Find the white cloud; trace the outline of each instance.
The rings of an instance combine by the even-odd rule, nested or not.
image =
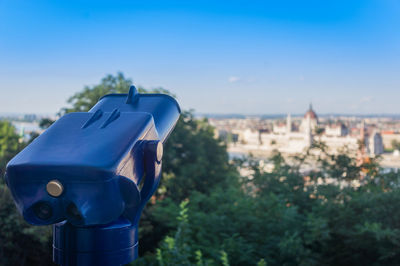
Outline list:
[[[235,83],[240,81],[242,79],[239,77],[235,76],[231,76],[228,78],[228,82],[231,83]]]
[[[294,103],[294,99],[292,98],[287,98],[286,101],[288,103]]]
[[[360,101],[362,103],[368,103],[372,101],[373,99],[373,97],[369,96],[365,96],[361,98]]]

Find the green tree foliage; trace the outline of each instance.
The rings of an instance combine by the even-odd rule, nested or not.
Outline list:
[[[3,177],[4,173],[4,170],[7,163],[22,147],[19,136],[16,133],[14,126],[12,126],[10,122],[6,121],[0,121],[0,173]]]
[[[117,73],[117,76],[108,75],[101,80],[100,84],[92,86],[85,86],[83,90],[77,93],[70,97],[67,101],[71,106],[62,109],[60,113],[79,112],[85,112],[89,110],[101,97],[107,94],[116,93],[127,93],[131,84],[133,80],[125,78],[122,73]]]
[[[161,248],[157,249],[157,260],[160,265],[190,265],[189,256],[191,256],[191,247],[189,246],[189,242],[187,238],[190,234],[188,226],[188,209],[187,207],[188,201],[183,201],[180,205],[180,212],[178,217],[179,225],[176,232],[174,237],[166,237],[164,241],[161,246]]]
[[[204,120],[196,120],[191,112],[183,112],[174,130],[165,145],[163,161],[163,176],[158,190],[156,194],[156,203],[148,203],[142,215],[140,227],[140,253],[143,254],[149,251],[153,251],[165,235],[172,229],[176,228],[177,224],[176,219],[170,219],[178,214],[179,207],[179,203],[188,198],[192,193],[199,192],[206,195],[212,192],[213,188],[227,188],[229,183],[238,181],[237,173],[233,166],[229,163],[229,159],[224,144],[214,138],[214,132],[211,126]]]
[[[398,265],[400,261],[398,234],[400,227],[398,223],[400,209],[397,203],[399,199],[399,174],[393,172],[388,174],[380,174],[376,172],[363,172],[363,169],[376,167],[376,162],[372,161],[357,166],[355,159],[345,154],[331,155],[321,150],[324,146],[320,142],[302,156],[294,159],[301,165],[311,158],[320,160],[320,165],[311,172],[303,173],[297,167],[289,166],[279,152],[271,158],[275,169],[271,172],[265,172],[249,160],[248,165],[253,168],[253,174],[249,177],[245,177],[239,182],[232,182],[226,187],[215,186],[208,193],[196,192],[190,194],[187,215],[186,231],[187,236],[181,236],[189,248],[187,254],[181,256],[189,259],[191,265],[198,264],[199,254],[202,262],[207,261],[209,265],[276,265]],[[148,264],[160,262],[149,254],[135,263],[140,264],[145,260]],[[170,200],[163,212],[177,215],[176,209],[170,207]],[[161,250],[167,249],[166,242],[171,243],[172,238],[167,236],[161,245]],[[162,265],[175,265],[165,260]],[[158,251],[157,259],[162,257],[163,252]]]
[[[44,118],[40,121],[39,126],[42,129],[46,129],[51,126],[54,122],[55,121],[49,118]]]
[[[167,197],[179,203],[195,191],[203,193],[208,193],[215,187],[223,187],[227,185],[228,177],[236,170],[230,165],[226,148],[223,143],[215,139],[214,134],[214,129],[208,124],[207,120],[198,120],[194,118],[193,113],[189,112],[183,112],[172,134],[166,143],[163,161],[163,168],[164,174],[162,182],[163,187],[160,192],[165,197]]]
[[[61,109],[60,114],[72,112],[86,112],[96,104],[101,97],[107,94],[120,93],[127,93],[131,84],[132,86],[132,80],[125,77],[123,73],[119,72],[114,76],[110,74],[103,78],[99,84],[92,86],[85,86],[83,90],[76,93],[67,100],[67,103],[71,106]],[[171,94],[170,92],[162,88],[156,88],[148,91],[138,86],[137,90],[141,93],[158,93]]]
[[[133,265],[190,265],[206,266],[207,265],[220,265],[229,266],[228,254],[222,250],[220,252],[220,257],[218,260],[208,259],[203,259],[202,251],[198,250],[194,251],[193,246],[189,245],[192,241],[189,237],[191,234],[191,229],[189,226],[188,205],[189,201],[185,200],[180,203],[179,208],[179,214],[177,218],[178,226],[176,231],[173,237],[167,236],[162,242],[159,249],[157,247],[155,258],[146,258],[140,259],[133,263]]]
[[[400,150],[400,142],[396,140],[392,140],[392,142],[391,143],[394,150]]]
[[[39,123],[39,127],[44,130],[45,130],[52,125],[55,121],[49,118],[42,118]],[[39,134],[38,132],[33,132],[30,134],[30,138],[27,144],[29,144],[40,135]]]
[[[0,265],[30,265],[51,264],[51,258],[49,251],[51,247],[50,227],[35,227],[31,226],[25,222],[17,211],[12,199],[9,191],[1,178],[0,187]],[[3,177],[7,162],[26,145],[20,141],[20,137],[16,133],[15,128],[7,121],[0,121],[0,171]]]
[[[51,243],[51,227],[47,226],[32,226],[25,222],[21,216],[17,211],[8,189],[4,184],[0,184],[0,265],[51,265],[52,261],[51,252],[52,248]]]

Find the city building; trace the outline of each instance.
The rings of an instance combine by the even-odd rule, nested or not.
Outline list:
[[[360,143],[365,143],[366,150],[362,152],[365,155],[378,155],[384,152],[382,135],[378,131],[370,132],[366,130],[364,122],[361,122],[361,128],[353,128],[349,129],[347,125],[339,121],[333,122],[320,123],[317,115],[310,104],[309,108],[304,115],[300,119],[296,118],[294,123],[292,116],[288,114],[284,123],[282,120],[276,120],[272,122],[272,129],[265,126],[257,128],[257,123],[247,127],[236,127],[231,123],[231,127],[230,132],[235,135],[237,142],[229,144],[229,149],[235,152],[250,153],[261,153],[268,154],[276,150],[284,154],[293,155],[302,153],[311,146],[315,142],[323,142],[330,153],[337,153],[344,152],[355,155],[360,151]]]

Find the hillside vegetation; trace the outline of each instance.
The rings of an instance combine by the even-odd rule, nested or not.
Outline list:
[[[367,164],[358,165],[355,159],[344,154],[334,155],[326,154],[320,158],[312,158],[319,162],[314,171],[306,174],[299,171],[300,165],[315,153],[309,151],[297,158],[297,166],[289,166],[280,154],[276,153],[271,159],[274,163],[274,171],[265,173],[251,158],[230,162],[224,142],[214,138],[214,131],[207,121],[195,119],[192,112],[184,111],[165,147],[163,162],[163,178],[155,196],[146,206],[140,222],[140,258],[131,265],[400,265],[400,205],[399,174],[393,172],[382,174],[376,161],[371,159]],[[29,226],[18,214],[8,190],[2,180],[0,184],[0,265],[52,265],[51,228]],[[61,110],[61,114],[74,111],[88,111],[103,94],[127,92],[131,81],[119,73],[115,76],[109,75],[96,86],[86,87],[68,100],[69,106]],[[3,175],[6,162],[24,146],[8,121],[0,121],[0,168]],[[239,167],[248,167],[252,175],[240,177]],[[316,142],[311,149],[319,149],[324,155],[324,145]],[[327,184],[326,179],[338,181]],[[157,92],[169,93],[161,88]],[[150,91],[139,88],[144,93]]]

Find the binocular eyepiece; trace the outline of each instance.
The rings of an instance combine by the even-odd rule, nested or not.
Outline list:
[[[163,145],[179,118],[180,108],[175,99],[165,94],[139,94],[133,85],[127,94],[112,94],[104,96],[89,112],[81,112],[66,114],[58,120],[8,163],[5,178],[17,207],[27,222],[36,225],[46,225],[53,224],[53,258],[56,263],[63,265],[117,265],[131,262],[137,255],[137,226],[143,207],[156,190],[160,179]]]

